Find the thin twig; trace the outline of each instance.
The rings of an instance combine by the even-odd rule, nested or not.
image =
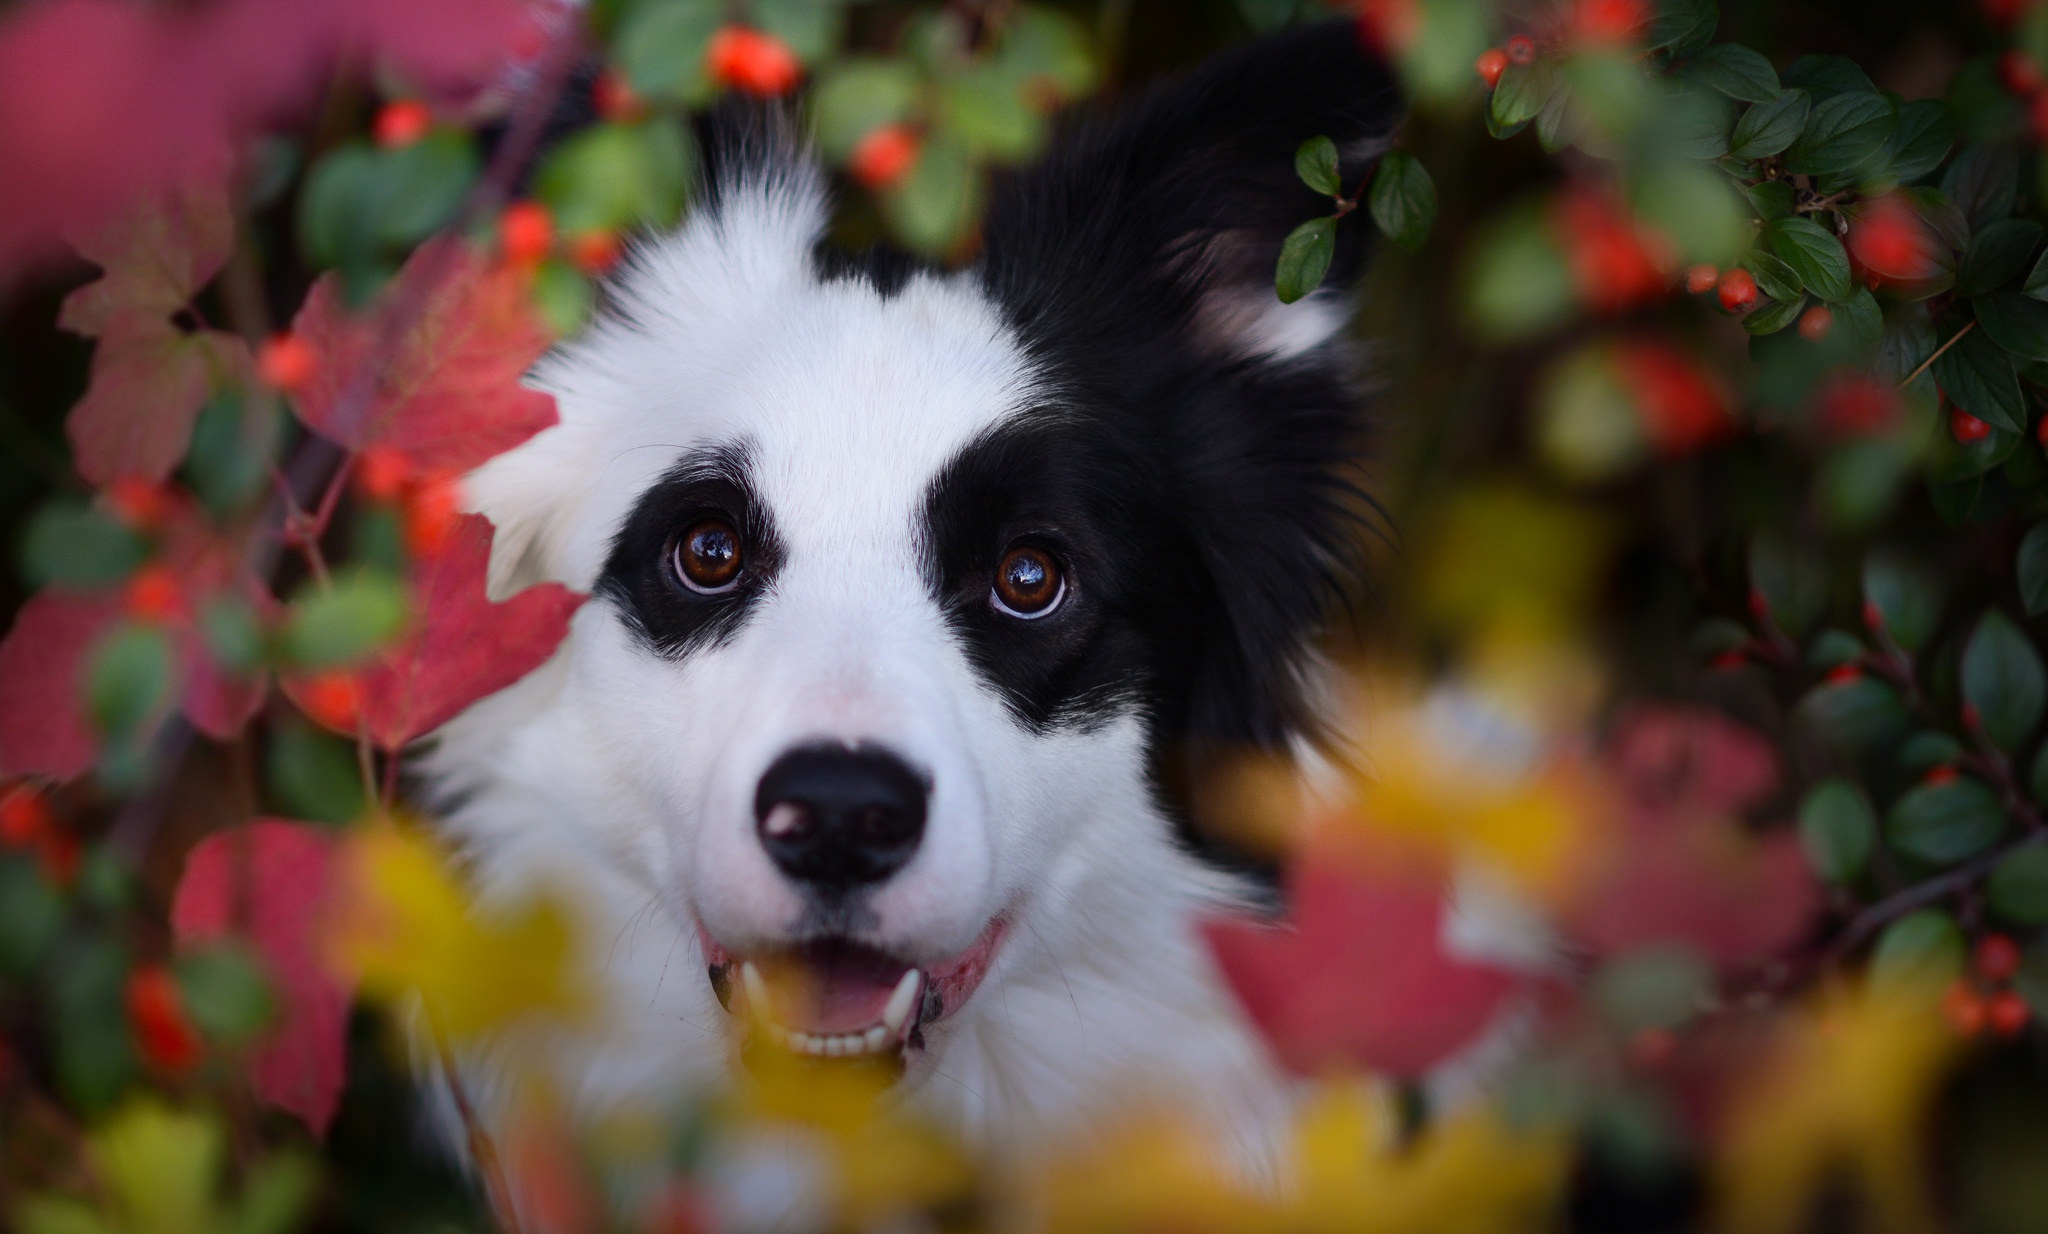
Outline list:
[[[1831,954],[1838,956],[1853,950],[1883,926],[1913,910],[1970,888],[2012,853],[2048,841],[2048,832],[2033,831],[1943,875],[1904,890],[1858,913],[1837,937],[1830,949]]]
[[[1903,389],[1907,388],[1920,376],[1927,371],[1935,361],[1975,327],[1977,323],[1973,320],[1965,325],[1931,354],[1928,358],[1900,383],[1898,388]]]

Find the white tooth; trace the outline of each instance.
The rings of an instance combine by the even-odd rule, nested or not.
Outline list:
[[[867,1029],[862,1038],[862,1044],[863,1052],[880,1052],[890,1035],[890,1031],[885,1025],[877,1024]]]
[[[750,1013],[761,1019],[770,1019],[768,994],[764,978],[754,963],[750,961],[743,961],[741,967],[742,984],[746,995]]]
[[[797,1032],[790,1032],[789,1037],[790,1048],[794,1051],[809,1054],[816,1054],[816,1039],[807,1033]]]
[[[859,1052],[859,1039],[845,1035],[836,1035],[829,1039],[828,1053],[837,1056],[849,1056]]]
[[[900,1031],[908,1020],[912,1010],[917,1003],[923,983],[923,975],[920,970],[912,969],[904,974],[890,996],[883,1013],[883,1024],[891,1034]]]

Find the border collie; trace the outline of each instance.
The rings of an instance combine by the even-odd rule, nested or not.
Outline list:
[[[1289,306],[1272,289],[1282,237],[1331,206],[1296,179],[1294,151],[1317,134],[1337,141],[1348,186],[1360,184],[1399,117],[1395,89],[1346,22],[1247,44],[1105,119],[1068,126],[1042,164],[996,182],[974,265],[956,271],[829,249],[827,180],[797,142],[763,125],[715,146],[701,203],[681,229],[638,246],[594,325],[541,361],[529,381],[556,398],[560,423],[469,477],[471,503],[494,522],[493,594],[552,579],[592,595],[548,665],[448,725],[425,767],[485,897],[564,888],[588,920],[589,964],[609,1003],[597,1037],[549,1056],[558,1087],[586,1113],[703,1089],[758,1048],[884,1061],[911,1105],[982,1146],[1041,1144],[1151,1097],[1189,1106],[1228,1136],[1271,1124],[1285,1088],[1207,957],[1196,922],[1252,903],[1239,879],[1200,858],[1185,838],[1183,789],[1222,750],[1287,750],[1313,729],[1313,636],[1356,570],[1362,411],[1343,329],[1366,246],[1364,210],[1346,216],[1325,287]]]

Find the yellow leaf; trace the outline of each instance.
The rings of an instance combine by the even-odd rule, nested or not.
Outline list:
[[[140,1099],[123,1108],[89,1138],[90,1155],[107,1194],[107,1212],[118,1228],[138,1234],[207,1234],[214,1227],[216,1190],[220,1181],[222,1140],[219,1125],[204,1114],[172,1110],[151,1099]]]

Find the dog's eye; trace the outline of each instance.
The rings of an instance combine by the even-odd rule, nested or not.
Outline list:
[[[1059,607],[1066,594],[1066,581],[1057,562],[1048,552],[1035,547],[1019,546],[1007,551],[998,563],[991,595],[992,603],[1001,612],[1024,619],[1034,619],[1046,616]]]
[[[736,587],[743,562],[740,537],[731,525],[719,518],[707,518],[693,525],[676,541],[673,553],[673,568],[676,575],[686,586],[699,593],[714,594]]]

